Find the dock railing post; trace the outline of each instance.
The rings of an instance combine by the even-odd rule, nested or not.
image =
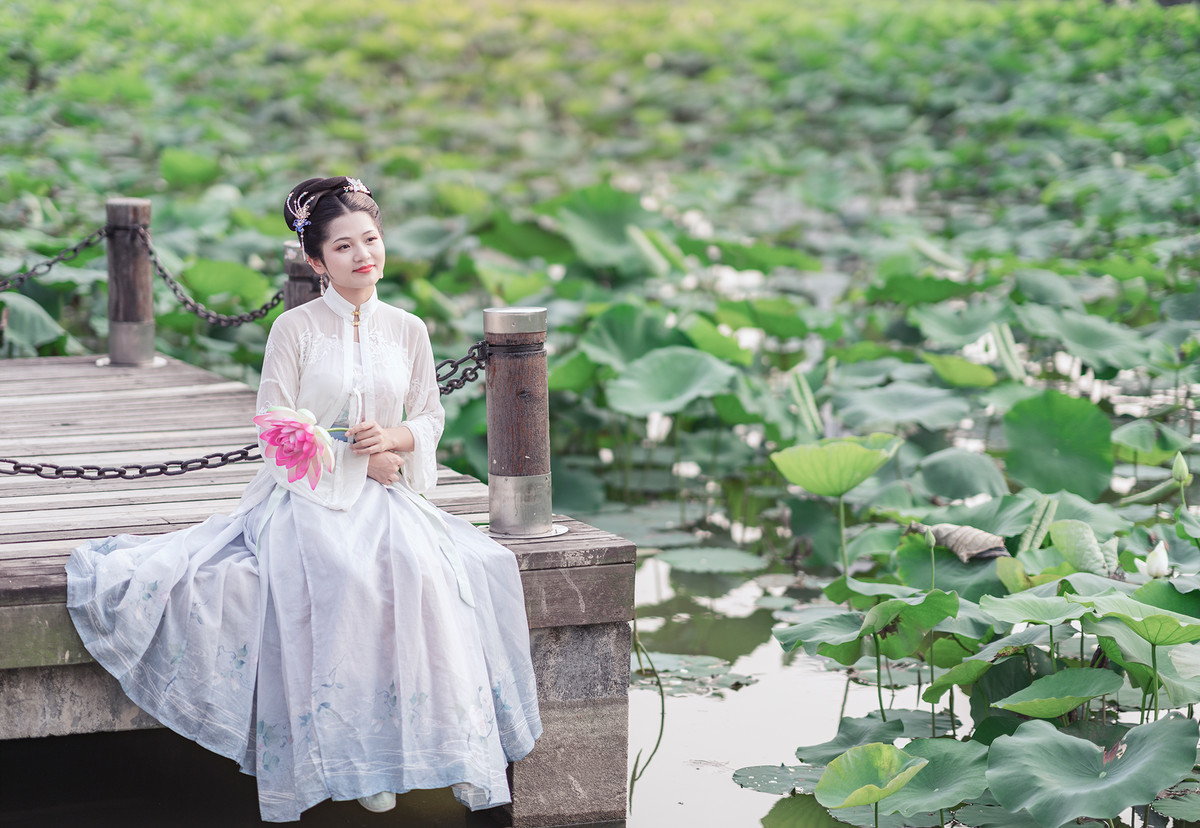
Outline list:
[[[315,272],[308,263],[298,240],[292,239],[284,242],[284,268],[287,278],[284,288],[284,303],[285,311],[321,297],[321,292],[319,287],[320,281]]]
[[[545,308],[509,307],[484,309],[484,332],[487,345],[486,388],[489,505],[490,534],[505,537],[538,537],[554,534],[556,530],[552,522],[547,357],[546,351],[547,313]]]
[[[147,366],[155,364],[155,326],[153,300],[152,272],[149,251],[136,232],[137,227],[149,231],[151,215],[151,201],[143,198],[111,198],[106,203],[107,225],[108,303],[109,332],[108,339],[108,365]]]

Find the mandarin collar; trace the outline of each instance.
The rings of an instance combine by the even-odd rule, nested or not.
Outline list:
[[[341,317],[345,319],[352,319],[355,306],[339,294],[336,290],[331,287],[325,291],[322,297],[328,307]],[[368,317],[373,314],[379,304],[377,290],[373,290],[371,297],[361,305],[359,315],[360,319]]]

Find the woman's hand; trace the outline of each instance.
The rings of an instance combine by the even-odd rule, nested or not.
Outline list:
[[[360,455],[366,454],[373,455],[381,452],[402,451],[412,451],[414,447],[414,440],[410,431],[405,425],[394,428],[384,428],[374,421],[365,421],[347,429],[347,435],[353,437],[354,441],[350,446],[353,453]]]
[[[367,474],[370,478],[384,485],[390,485],[400,480],[400,469],[403,465],[403,460],[398,454],[391,451],[383,451],[369,455],[368,459]]]

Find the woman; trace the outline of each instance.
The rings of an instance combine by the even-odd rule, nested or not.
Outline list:
[[[340,177],[304,181],[287,196],[284,215],[314,269],[329,280],[324,297],[281,314],[268,338],[257,408],[309,409],[323,427],[345,426],[346,441],[334,442],[334,465],[314,485],[269,461],[248,486],[235,513],[168,535],[94,540],[76,549],[68,564],[68,607],[88,651],[117,678],[132,701],[172,729],[239,763],[243,771],[257,776],[261,815],[266,821],[291,821],[320,800],[356,798],[372,811],[393,808],[397,791],[452,786],[456,797],[473,810],[508,803],[507,763],[526,755],[541,732],[520,578],[513,555],[467,522],[436,509],[420,495],[436,484],[436,449],[444,418],[428,334],[420,318],[379,301],[375,290],[385,259],[377,205],[361,181]]]

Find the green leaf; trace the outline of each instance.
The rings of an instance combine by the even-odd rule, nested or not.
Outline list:
[[[967,401],[957,393],[948,389],[919,385],[908,382],[894,382],[884,387],[835,393],[833,400],[835,411],[847,426],[857,429],[894,427],[900,424],[918,424],[933,430],[954,427],[971,412]]]
[[[1058,505],[1058,500],[1043,494],[1037,501],[1030,524],[1022,534],[1019,544],[1017,554],[1040,548],[1048,532]]]
[[[880,813],[898,812],[908,815],[951,808],[962,802],[972,800],[982,795],[987,786],[987,747],[976,742],[962,742],[944,738],[932,739],[922,738],[912,740],[905,745],[904,752],[916,757],[927,759],[928,763],[922,771],[911,779],[906,786],[880,802]]]
[[[724,390],[736,375],[736,369],[708,354],[688,347],[670,346],[652,351],[629,365],[608,387],[608,405],[615,410],[634,417],[644,417],[652,413],[673,414],[685,409],[696,399],[710,397]]]
[[[1190,616],[1164,610],[1120,594],[1112,594],[1086,598],[1069,595],[1069,599],[1090,607],[1102,618],[1114,617],[1120,620],[1132,631],[1152,645],[1163,646],[1200,641],[1200,620]]]
[[[760,570],[766,567],[767,563],[762,557],[736,549],[715,547],[694,547],[690,548],[673,548],[657,555],[656,559],[669,565],[674,569],[686,572],[747,572]]]
[[[818,495],[833,497],[842,496],[866,480],[889,461],[904,440],[891,434],[873,433],[865,437],[830,438],[814,444],[799,445],[771,454],[771,460],[788,481]]]
[[[1046,719],[1059,717],[1092,699],[1103,695],[1116,693],[1124,683],[1120,675],[1108,670],[1086,667],[1062,669],[1052,675],[1039,678],[1028,687],[992,703],[993,707],[1009,710],[1022,715]]]
[[[221,176],[221,166],[219,160],[211,155],[199,153],[179,147],[165,147],[160,155],[159,166],[159,173],[170,187],[180,189],[203,186],[214,182]]]
[[[935,681],[922,693],[922,700],[931,703],[936,703],[946,691],[953,687],[973,684],[994,665],[1017,655],[1029,647],[1037,647],[1048,642],[1050,635],[1050,628],[1043,625],[1034,626],[992,642],[978,652],[936,677]]]
[[[1163,816],[1186,822],[1193,822],[1200,821],[1200,788],[1193,783],[1173,787],[1164,796],[1154,801],[1151,806],[1154,811]]]
[[[67,334],[66,330],[61,326],[35,301],[14,291],[0,294],[0,309],[7,309],[7,327],[3,329],[3,351],[6,355],[19,358],[38,356],[38,347],[54,342]]]
[[[920,471],[926,485],[933,494],[950,499],[963,499],[982,494],[1000,496],[1010,493],[1003,475],[993,459],[986,455],[957,448],[949,448],[928,455],[920,462]]]
[[[610,307],[594,319],[579,340],[578,347],[596,364],[610,366],[618,371],[624,370],[631,364],[654,350],[670,346],[685,346],[690,343],[680,330],[666,327],[664,314],[646,307],[625,303]]]
[[[815,790],[817,801],[829,808],[842,808],[875,803],[901,789],[921,770],[929,763],[928,759],[912,756],[891,745],[875,743],[852,748],[829,763]]]
[[[951,386],[960,387],[983,388],[995,385],[997,381],[996,373],[990,368],[954,355],[943,355],[923,352],[920,357],[933,367],[935,371],[942,380]]]
[[[1105,576],[1107,571],[1105,559],[1091,526],[1080,520],[1059,520],[1052,523],[1049,528],[1052,543],[1066,561],[1079,571]]]
[[[1192,442],[1188,437],[1160,423],[1140,418],[1112,430],[1112,441],[1117,448],[1115,454],[1117,460],[1140,463],[1146,465],[1158,465],[1175,456],[1176,452],[1189,450]]]
[[[741,787],[772,794],[790,794],[794,791],[801,794],[812,794],[825,767],[815,767],[811,765],[803,764],[795,766],[778,765],[774,766],[756,766],[740,768],[733,773],[733,781]]]
[[[796,622],[788,626],[772,630],[772,634],[787,652],[801,645],[808,655],[821,655],[831,658],[845,666],[855,663],[864,653],[860,631],[863,614],[838,608],[823,606],[810,606],[797,613],[788,613],[787,619]]]
[[[1078,357],[1098,372],[1114,369],[1132,369],[1145,365],[1150,353],[1147,343],[1139,334],[1128,327],[1097,316],[1070,310],[1060,310],[1041,305],[1022,305],[1016,311],[1030,332],[1060,340],[1071,355]]]
[[[1011,477],[1042,492],[1053,492],[1063,489],[1093,500],[1108,490],[1111,481],[1113,466],[1110,423],[1103,412],[1088,400],[1073,398],[1054,390],[1048,390],[1039,396],[1016,404],[1004,417],[1004,436],[1010,449],[1006,459],[1006,468]]]
[[[1062,734],[1045,721],[1031,721],[1022,725],[1012,736],[1001,736],[991,744],[987,777],[989,786],[999,803],[1010,811],[1025,809],[1045,828],[1055,828],[1080,817],[1112,819],[1125,809],[1153,801],[1160,791],[1178,782],[1195,764],[1198,722],[1171,715],[1156,722],[1132,728],[1123,741],[1124,749],[1110,759],[1102,748],[1088,741]]]
[[[239,297],[245,304],[255,304],[261,301],[269,289],[269,283],[261,273],[237,262],[203,259],[198,259],[181,275],[184,282],[201,301],[217,295],[225,294]]]
[[[818,803],[813,795],[809,794],[782,797],[761,820],[762,828],[845,828],[845,823],[834,818],[827,809]]]
[[[1109,659],[1127,671],[1131,684],[1137,687],[1147,688],[1153,685],[1164,687],[1172,705],[1178,706],[1200,702],[1200,678],[1182,676],[1171,658],[1167,657],[1178,648],[1171,648],[1164,653],[1159,652],[1156,659],[1149,643],[1116,618],[1095,619],[1085,615],[1081,620],[1084,632],[1098,637],[1101,648]]]
[[[753,360],[753,352],[740,347],[734,338],[721,333],[713,323],[703,316],[696,315],[690,318],[682,327],[683,331],[697,348],[722,360],[749,367]]]
[[[1058,625],[1081,617],[1088,612],[1087,608],[1060,596],[1046,597],[1022,593],[1000,597],[986,595],[981,597],[979,602],[980,610],[1003,624],[1012,625],[1027,623]]]
[[[903,736],[904,726],[901,720],[895,718],[885,721],[876,714],[857,718],[843,717],[839,723],[837,734],[834,739],[817,745],[803,746],[797,748],[796,755],[800,761],[810,764],[826,764],[853,747],[875,742],[884,742],[889,744]]]
[[[922,537],[910,535],[903,539],[896,558],[897,571],[902,581],[907,585],[929,590],[936,576],[936,584],[939,589],[953,590],[966,601],[977,601],[985,594],[1003,594],[1005,590],[996,573],[996,559],[976,560],[965,563],[961,561],[952,553],[940,547],[935,551],[934,561],[931,565],[929,551]]]
[[[552,204],[540,208],[557,218],[562,233],[571,243],[580,259],[593,268],[626,278],[648,275],[650,271],[643,253],[628,232],[628,226],[653,227],[663,222],[658,216],[643,209],[638,195],[619,191],[605,183],[572,192]]]
[[[908,321],[919,328],[924,336],[932,342],[952,347],[960,347],[975,342],[987,332],[991,323],[1011,318],[1010,306],[1005,302],[985,298],[965,303],[953,301],[911,307],[907,313]]]
[[[548,386],[550,391],[572,391],[579,392],[591,387],[595,383],[599,365],[595,364],[581,349],[572,352],[564,358],[555,359],[549,369]]]

